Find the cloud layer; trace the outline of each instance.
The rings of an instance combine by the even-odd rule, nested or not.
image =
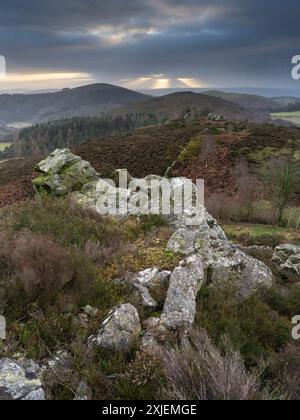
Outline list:
[[[292,86],[291,71],[291,56],[300,53],[298,17],[300,13],[300,4],[298,0],[287,0],[284,4],[278,0],[183,0],[62,0],[58,1],[42,0],[2,0],[0,19],[0,53],[6,57],[9,70],[16,84],[17,76],[24,73],[37,74],[85,74],[88,80],[103,81],[138,87],[154,86],[159,87],[176,85],[238,86]]]

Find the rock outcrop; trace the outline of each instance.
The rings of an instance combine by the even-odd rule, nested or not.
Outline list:
[[[300,282],[300,246],[292,245],[290,244],[281,245],[276,247],[273,255],[272,261],[277,267],[282,277],[290,281],[296,281]]]
[[[44,160],[35,167],[36,171],[42,173],[39,177],[33,180],[33,184],[40,195],[49,194],[56,196],[62,196],[78,189],[90,181],[97,178],[98,174],[94,169],[89,162],[82,160],[80,157],[73,155],[69,149],[57,149]]]
[[[160,324],[165,325],[168,329],[185,331],[189,329],[193,326],[194,320],[196,313],[196,300],[198,292],[205,280],[204,268],[201,257],[194,255],[185,260],[182,265],[176,268],[171,275],[169,288],[160,320]]]
[[[171,186],[170,193],[170,213],[164,217],[175,230],[167,245],[167,250],[182,256],[183,261],[172,273],[160,271],[158,267],[149,268],[136,274],[127,276],[125,280],[134,286],[144,306],[154,308],[158,305],[151,295],[152,290],[162,284],[169,288],[161,316],[151,323],[152,327],[144,336],[143,343],[155,342],[155,330],[161,334],[176,330],[185,333],[192,327],[195,318],[197,293],[205,282],[213,287],[221,287],[228,284],[235,284],[242,297],[246,298],[262,287],[271,287],[273,279],[272,273],[266,265],[247,254],[228,240],[224,232],[217,222],[207,211],[202,204],[196,208],[190,203],[184,213],[178,215],[176,192],[189,183],[192,200],[193,201],[197,187],[184,177],[168,179]],[[133,180],[130,176],[131,184],[127,189],[118,188],[114,183],[101,179],[89,163],[72,154],[68,149],[57,150],[36,167],[43,175],[33,182],[39,192],[47,191],[59,196],[71,192],[73,199],[82,206],[97,209],[103,195],[114,203],[121,197],[120,203],[134,201],[138,196],[149,199],[147,188],[155,182],[165,184],[167,179],[156,175],[150,175],[142,180]],[[126,352],[139,337],[141,332],[141,327],[138,312],[131,304],[125,304],[114,309],[103,323],[98,333],[89,339],[89,343],[106,349]],[[164,193],[159,198],[158,209],[161,209]],[[125,174],[124,170],[118,170],[115,175]],[[117,207],[116,216],[122,215]],[[298,270],[293,260],[293,269]],[[289,257],[297,258],[293,252]],[[131,214],[130,207],[126,216]]]
[[[128,352],[139,339],[141,331],[141,326],[138,312],[134,306],[130,304],[123,304],[112,311],[104,322],[103,322],[99,331],[95,336],[91,336],[88,340],[89,345],[96,346],[108,350],[124,352]]]
[[[41,381],[38,376],[39,366],[31,361],[27,361],[20,363],[10,359],[0,359],[0,400],[44,400],[45,396]]]
[[[231,283],[235,284],[243,297],[247,297],[262,287],[268,288],[272,286],[273,279],[273,275],[271,271],[265,264],[246,254],[237,246],[231,243],[227,238],[225,234],[214,218],[206,211],[205,207],[200,207],[197,212],[188,211],[183,215],[177,218],[173,223],[177,229],[171,238],[167,246],[167,250],[187,256],[193,255],[197,255],[202,258],[203,265],[207,274],[206,283],[218,286]]]

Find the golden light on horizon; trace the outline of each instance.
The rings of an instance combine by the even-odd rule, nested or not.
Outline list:
[[[206,87],[205,83],[195,78],[168,78],[163,74],[152,74],[145,76],[134,79],[124,79],[119,82],[123,83],[127,88],[136,89],[157,89],[180,88],[184,87],[187,88],[202,88]]]
[[[202,82],[194,78],[178,78],[177,80],[186,86],[190,88],[198,88],[205,87],[205,84]]]
[[[155,79],[153,89],[166,89],[171,87],[171,80],[169,79]]]
[[[47,81],[72,80],[76,79],[77,80],[90,80],[92,79],[91,75],[87,73],[65,72],[60,72],[56,73],[35,73],[31,74],[25,73],[24,74],[20,73],[15,73],[7,74],[5,81],[6,82],[20,83],[25,82],[40,82]]]

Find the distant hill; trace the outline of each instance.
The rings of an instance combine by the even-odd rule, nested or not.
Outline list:
[[[212,96],[207,94],[188,92],[181,92],[159,97],[152,98],[134,105],[128,105],[112,111],[111,115],[115,116],[120,115],[150,114],[161,119],[173,119],[180,118],[181,114],[189,110],[193,113],[205,114],[212,113],[221,114],[228,119],[235,120],[266,121],[270,121],[270,115],[268,111],[258,113],[253,110],[246,109],[239,105],[219,97]]]
[[[300,104],[300,99],[295,97],[275,97],[271,99],[276,102],[278,104],[284,106],[292,105],[296,104]]]
[[[272,99],[257,95],[253,95],[236,93],[229,92],[215,91],[207,91],[206,94],[212,96],[226,100],[234,103],[244,108],[253,110],[262,110],[270,112],[279,108],[282,104],[279,103]]]
[[[91,117],[112,111],[114,109],[124,105],[140,102],[149,98],[149,96],[120,87],[107,84],[94,84],[72,89],[65,89],[57,92],[34,94],[4,94],[0,95],[0,124],[7,124],[17,122],[25,122],[38,123],[74,117]]]

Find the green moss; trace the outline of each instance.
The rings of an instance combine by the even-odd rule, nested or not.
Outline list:
[[[202,140],[202,136],[199,135],[199,136],[192,138],[187,145],[181,152],[178,157],[178,161],[180,162],[184,162],[189,160],[199,155],[201,151]]]

